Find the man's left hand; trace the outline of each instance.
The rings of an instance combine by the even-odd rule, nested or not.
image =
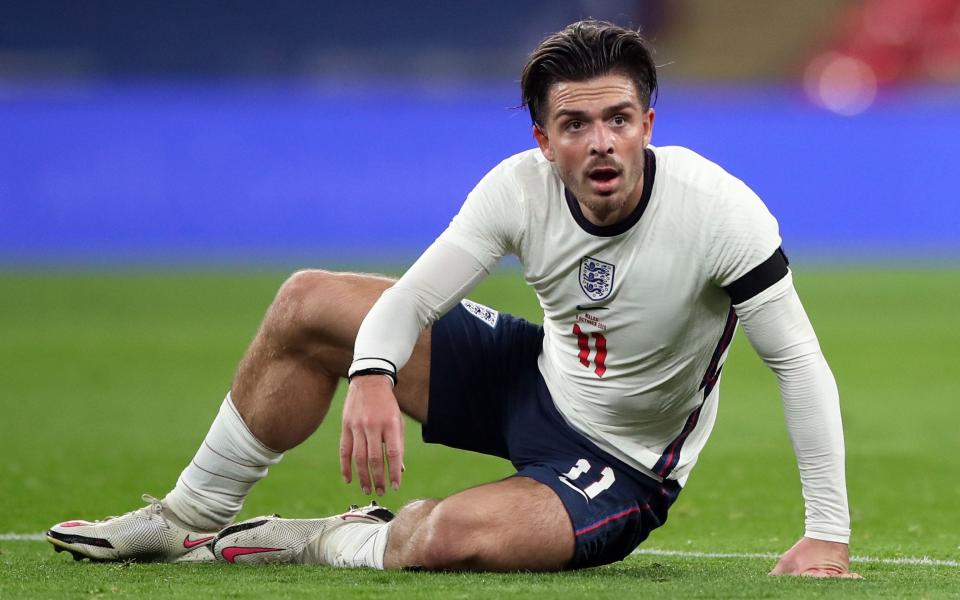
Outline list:
[[[776,576],[786,575],[795,576],[833,577],[848,578],[862,578],[858,573],[849,572],[849,557],[847,544],[819,540],[804,537],[782,556],[770,574]]]

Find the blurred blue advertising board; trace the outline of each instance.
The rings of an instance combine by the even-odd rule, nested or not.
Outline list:
[[[528,114],[515,108],[519,93],[513,86],[474,84],[419,86],[398,82],[311,83],[145,80],[113,82],[0,86],[0,266],[286,262],[293,260],[396,264],[411,260],[442,230],[476,181],[501,159],[532,146]],[[730,88],[674,86],[667,83],[658,100],[654,144],[686,146],[714,160],[752,186],[780,220],[787,251],[858,261],[960,256],[960,94],[942,90],[912,90],[884,96],[868,111],[855,117],[837,116],[809,105],[798,90],[776,87]]]

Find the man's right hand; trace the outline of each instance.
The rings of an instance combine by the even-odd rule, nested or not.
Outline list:
[[[356,465],[357,476],[364,494],[369,494],[373,489],[379,495],[383,495],[385,490],[385,469],[389,469],[389,476],[392,488],[396,490],[400,487],[404,448],[404,421],[395,396],[391,380],[386,376],[378,374],[356,376],[350,383],[344,407],[339,455],[342,475],[348,484],[352,481],[352,462]]]

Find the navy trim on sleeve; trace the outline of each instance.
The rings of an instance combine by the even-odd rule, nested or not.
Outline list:
[[[789,262],[782,248],[778,248],[768,259],[735,281],[723,288],[730,297],[733,304],[739,304],[750,299],[779,281],[786,276]]]

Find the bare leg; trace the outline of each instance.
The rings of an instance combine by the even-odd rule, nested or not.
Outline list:
[[[292,276],[280,289],[237,372],[230,396],[224,400],[202,444],[181,474],[175,487],[160,501],[117,518],[83,526],[83,534],[78,538],[79,525],[71,523],[63,529],[51,528],[50,538],[58,548],[96,559],[119,560],[144,558],[175,561],[213,539],[212,533],[220,530],[236,516],[252,486],[267,474],[269,466],[278,463],[284,452],[306,439],[325,417],[339,378],[346,375],[360,321],[391,281],[382,277],[303,271]],[[429,333],[423,334],[407,366],[399,373],[401,382],[395,391],[401,410],[422,421],[426,417],[429,371]],[[387,539],[379,547],[381,559]],[[152,518],[159,511],[163,519]],[[103,540],[92,545],[90,539]]]
[[[277,451],[285,451],[301,443],[313,433],[325,417],[340,378],[345,377],[352,359],[353,346],[361,321],[382,292],[393,283],[390,279],[378,276],[310,270],[296,273],[284,283],[267,313],[256,336],[241,362],[231,389],[232,399],[248,427],[261,442]],[[396,394],[402,411],[421,422],[425,421],[429,381],[429,331],[421,336],[411,359],[400,373]]]
[[[246,425],[261,442],[280,452],[298,445],[313,433],[326,415],[339,379],[345,377],[352,358],[352,349],[362,318],[392,281],[384,277],[305,270],[292,276],[281,288],[240,365],[230,394]],[[418,566],[433,570],[558,570],[565,567],[573,557],[574,537],[570,520],[559,498],[550,488],[531,479],[519,477],[471,488],[442,500],[418,501],[402,509],[390,526],[383,563],[386,568]],[[427,419],[430,353],[429,331],[422,335],[409,362],[400,372],[396,394],[401,410],[422,423]]]
[[[541,483],[525,477],[515,477],[462,491],[441,501],[428,500],[412,503],[399,512],[392,524],[384,561],[385,569],[418,566],[431,570],[548,571],[563,569],[573,557],[574,545],[573,529],[566,511],[555,492]]]

